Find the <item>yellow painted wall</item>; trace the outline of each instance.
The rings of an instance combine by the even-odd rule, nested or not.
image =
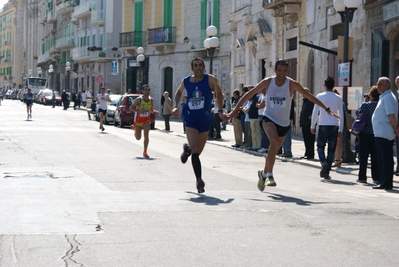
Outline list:
[[[122,32],[128,32],[133,31],[133,1],[129,0],[124,0],[123,4],[122,23],[123,27]]]

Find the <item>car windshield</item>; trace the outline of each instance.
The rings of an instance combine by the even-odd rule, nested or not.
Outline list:
[[[133,103],[134,101],[137,97],[138,96],[129,96],[128,103],[129,108]]]
[[[109,106],[110,105],[116,106],[121,96],[119,95],[110,95],[111,102],[109,102]]]

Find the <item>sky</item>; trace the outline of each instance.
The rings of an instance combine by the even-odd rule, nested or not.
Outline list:
[[[8,0],[0,0],[0,9],[2,9],[4,5],[4,4],[8,2]]]

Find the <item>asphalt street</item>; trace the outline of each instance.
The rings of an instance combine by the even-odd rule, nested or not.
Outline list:
[[[373,190],[370,184],[356,184],[357,165],[347,164],[331,173],[332,180],[326,181],[319,177],[320,165],[317,160],[310,161],[299,159],[303,154],[303,143],[299,137],[293,136],[293,159],[277,159],[274,172],[277,187],[267,188],[262,192],[257,191],[257,170],[263,167],[265,155],[231,149],[234,140],[231,125],[222,133],[223,141],[209,141],[201,157],[206,193],[197,194],[190,159],[184,166],[179,159],[185,137],[180,120],[171,121],[171,132],[162,132],[163,122],[161,117],[155,123],[157,129],[150,132],[149,159],[142,158],[142,141],[135,140],[131,129],[106,125],[103,133],[98,128],[98,122],[88,120],[86,112],[72,109],[64,112],[61,107],[34,105],[32,119],[27,121],[25,105],[19,101],[4,100],[0,108],[0,222],[0,267],[105,266],[360,266],[397,266],[399,261],[399,190],[397,177],[392,191]]]

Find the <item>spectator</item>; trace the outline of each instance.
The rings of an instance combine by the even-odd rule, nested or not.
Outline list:
[[[240,118],[241,116],[239,112],[238,115],[231,119],[233,124],[234,134],[235,140],[235,144],[231,147],[238,148],[242,146],[242,136],[243,134],[241,126],[241,122]],[[231,99],[231,107],[234,109],[240,99],[240,93],[238,89],[236,89],[235,91],[234,89],[233,95]]]
[[[251,100],[251,104],[248,110],[248,115],[250,122],[250,127],[252,146],[252,150],[259,150],[261,147],[261,134],[259,120],[258,108],[257,106],[259,99],[259,94],[254,94]]]
[[[380,180],[378,185],[372,187],[374,189],[382,189],[391,190],[393,187],[393,150],[392,148],[395,137],[399,134],[398,121],[398,101],[397,99],[390,89],[391,84],[389,78],[385,77],[379,77],[377,84],[377,88],[380,95],[379,101],[372,116],[372,124],[375,140],[376,152],[379,168],[379,176]]]
[[[368,158],[370,154],[371,160],[371,170],[372,178],[376,184],[376,182],[380,181],[379,174],[379,170],[378,163],[376,155],[376,151],[374,134],[373,127],[371,119],[374,112],[377,106],[380,95],[376,86],[373,86],[369,91],[369,102],[363,102],[362,104],[356,112],[356,116],[362,113],[366,120],[365,125],[361,133],[358,135],[359,139],[359,167],[358,178],[357,182],[362,183],[367,183],[367,168]]]
[[[170,117],[172,113],[172,105],[171,100],[167,91],[165,91],[163,95],[165,100],[164,99],[163,110],[163,114],[165,122],[165,132],[169,132],[170,130]]]
[[[302,132],[305,146],[305,153],[303,157],[300,158],[310,160],[314,159],[314,151],[315,135],[313,135],[310,131],[312,113],[314,105],[315,104],[308,99],[307,99],[305,95],[303,95],[303,102],[301,111],[300,116],[300,127],[302,128]],[[304,89],[308,92],[310,93],[309,89],[305,87]]]

